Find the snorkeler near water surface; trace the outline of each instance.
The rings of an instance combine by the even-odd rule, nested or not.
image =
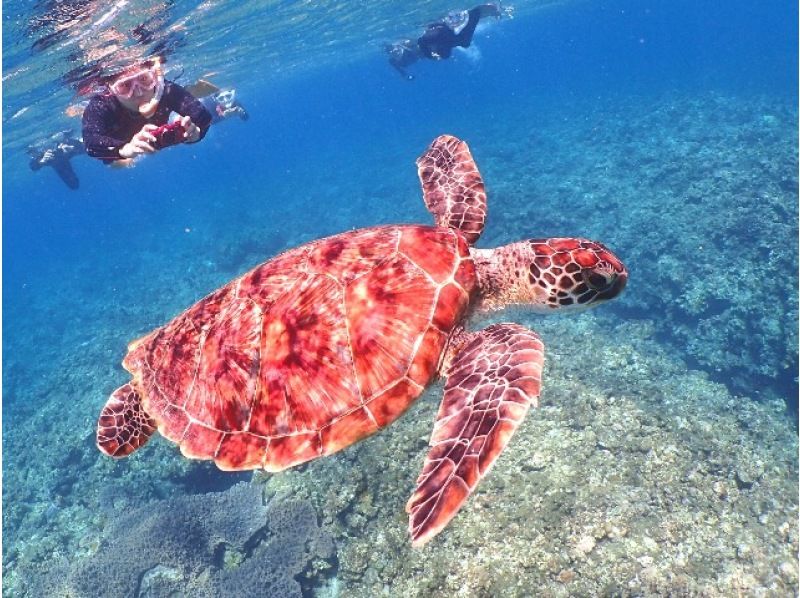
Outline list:
[[[204,137],[212,121],[212,116],[199,100],[178,84],[164,79],[159,59],[141,62],[127,68],[110,80],[106,90],[92,97],[83,113],[83,138],[88,155],[116,165],[131,165],[133,158],[145,154],[150,154],[175,143],[195,143]],[[168,124],[170,116],[174,112],[182,117]]]
[[[70,162],[73,157],[86,153],[81,139],[74,136],[71,130],[66,130],[58,132],[47,138],[28,146],[27,151],[31,159],[29,165],[31,170],[37,171],[46,166],[52,167],[59,177],[69,189],[76,190],[79,186],[79,180]]]
[[[470,46],[476,28],[481,18],[488,17],[500,18],[504,15],[511,17],[513,13],[513,7],[509,6],[502,7],[500,3],[486,3],[470,10],[452,11],[443,18],[427,25],[423,34],[415,41],[411,39],[402,39],[383,47],[389,56],[389,62],[407,81],[415,78],[404,69],[422,58],[440,60],[449,58],[455,46],[466,48]]]
[[[236,97],[236,90],[233,88],[226,88],[222,89],[210,82],[204,79],[199,79],[195,83],[186,87],[186,90],[199,100],[211,115],[212,119],[211,123],[215,124],[235,116],[244,121],[249,120],[249,115],[247,111]]]
[[[212,115],[212,125],[235,116],[244,121],[249,120],[249,115],[245,108],[235,99],[235,90],[231,89],[225,89],[203,99],[202,102]]]

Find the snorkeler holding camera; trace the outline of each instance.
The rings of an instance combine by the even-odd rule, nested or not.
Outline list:
[[[88,155],[114,165],[130,165],[137,156],[154,153],[166,147],[180,143],[195,143],[204,137],[211,123],[212,116],[199,101],[180,85],[164,79],[160,61],[156,59],[143,62],[127,68],[110,80],[105,91],[92,97],[83,114],[83,139]],[[169,124],[170,114],[174,112],[181,117]]]

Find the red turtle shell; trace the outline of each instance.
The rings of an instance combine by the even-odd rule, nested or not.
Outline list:
[[[162,327],[130,345],[124,364],[141,392],[144,410],[154,418],[162,435],[177,443],[187,457],[213,459],[221,469],[232,470],[261,468],[278,471],[343,448],[381,429],[404,412],[436,373],[447,339],[466,311],[477,281],[466,240],[459,231],[439,226],[389,226],[356,230],[310,243],[281,254],[220,288]]]

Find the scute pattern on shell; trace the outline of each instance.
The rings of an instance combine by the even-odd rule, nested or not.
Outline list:
[[[161,328],[132,344],[124,363],[143,392],[143,406],[154,419],[161,434],[180,445],[185,456],[214,460],[223,470],[265,468],[274,472],[339,450],[387,425],[403,412],[435,374],[449,334],[464,315],[477,281],[465,236],[452,229],[424,226],[385,226],[349,232],[301,246],[255,268],[204,299]]]

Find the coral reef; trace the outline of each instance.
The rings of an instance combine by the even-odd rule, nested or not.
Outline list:
[[[643,109],[643,97],[608,98],[591,106],[577,105],[570,109],[583,116],[566,126],[558,116],[541,110],[534,127],[515,126],[504,135],[492,130],[491,136],[509,140],[507,145],[486,149],[493,195],[486,242],[499,242],[517,232],[530,235],[531,224],[545,234],[581,234],[607,240],[624,259],[633,276],[624,300],[613,308],[633,317],[652,317],[662,340],[691,357],[690,363],[709,372],[736,392],[749,393],[754,388],[771,397],[786,396],[796,403],[797,385],[798,308],[796,255],[798,250],[797,113],[795,105],[768,97],[744,98],[707,92],[699,96],[669,95]]]
[[[318,567],[335,553],[330,537],[318,527],[316,514],[310,503],[294,500],[275,501],[263,506],[261,488],[241,482],[225,492],[184,496],[145,505],[114,519],[91,557],[84,559],[62,559],[39,574],[34,573],[29,583],[21,590],[32,596],[88,596],[143,597],[191,593],[198,596],[302,596],[301,587],[296,579],[314,558]]]
[[[301,588],[294,578],[302,573],[306,567],[329,568],[328,560],[336,554],[332,538],[317,527],[316,511],[308,501],[281,501],[278,507],[268,509],[268,538],[258,546],[244,563],[233,569],[221,570],[211,581],[211,596],[233,595],[238,596],[284,596],[288,598],[301,598]]]

